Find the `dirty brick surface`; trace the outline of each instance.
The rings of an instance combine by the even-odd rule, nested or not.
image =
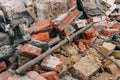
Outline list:
[[[120,0],[0,0],[0,80],[120,80]]]

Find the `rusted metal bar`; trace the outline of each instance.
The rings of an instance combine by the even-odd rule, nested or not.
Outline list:
[[[21,67],[16,70],[16,73],[19,74],[24,73],[25,70],[26,72],[26,68],[27,69],[35,64],[41,60],[45,57],[50,54],[58,48],[62,46],[73,39],[73,38],[77,36],[81,33],[89,29],[93,24],[94,23],[91,23],[89,24],[85,27],[81,29],[69,37],[67,37],[62,41],[60,42],[56,45],[42,54],[39,56],[30,61]]]

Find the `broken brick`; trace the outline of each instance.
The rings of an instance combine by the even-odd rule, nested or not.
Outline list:
[[[46,79],[38,73],[34,71],[31,71],[27,73],[27,76],[32,79],[35,80],[48,80]]]
[[[48,80],[60,80],[60,79],[57,73],[53,71],[49,72],[47,72],[40,75],[42,76]]]
[[[70,57],[73,56],[77,56],[78,55],[78,51],[70,44],[66,44],[61,47],[65,52],[66,50],[66,55]]]
[[[86,55],[86,56],[81,58],[78,62],[74,64],[72,69],[71,72],[73,76],[81,80],[89,80],[90,77],[99,69],[101,65],[101,61],[96,57],[92,55]],[[82,65],[82,66],[81,67],[81,65]]]
[[[115,74],[120,71],[120,69],[113,63],[111,64],[106,66],[108,72],[112,73],[110,74]]]
[[[120,51],[118,50],[114,50],[116,51],[113,51],[112,55],[117,59],[120,59]]]
[[[35,23],[33,27],[30,27],[30,32],[33,33],[38,33],[42,31],[51,30],[53,29],[52,20],[50,19],[46,19],[48,20],[43,20],[45,21]]]
[[[8,78],[9,77],[14,75],[14,74],[11,70],[7,70],[7,71],[1,73],[0,76],[0,80],[2,79],[3,80]]]
[[[90,30],[86,31],[83,35],[83,38],[88,39],[89,39],[93,38],[98,35],[98,32],[95,30]]]
[[[109,55],[113,52],[116,46],[117,45],[111,44],[113,43],[104,42],[101,47],[100,49],[104,54]]]
[[[115,34],[115,33],[119,31],[118,29],[104,29],[103,31],[103,35],[106,36],[111,36]]]
[[[10,77],[4,80],[32,80],[30,78],[26,76],[14,75]]]
[[[31,38],[31,40],[32,40],[45,41],[50,39],[50,34],[48,32],[44,32],[44,33],[33,34]]]
[[[20,50],[20,55],[30,58],[34,58],[40,55],[42,51],[42,49],[35,46],[29,45],[30,44],[25,44]]]
[[[64,28],[65,27],[71,23],[79,14],[80,13],[76,8],[74,11],[69,14],[71,15],[68,15],[62,23],[57,26],[58,31],[60,31],[61,32]]]
[[[63,66],[63,65],[59,58],[55,57],[50,55],[51,56],[48,56],[44,59],[43,60],[41,64],[42,67],[48,70],[51,70],[58,71],[58,72],[62,70]]]
[[[0,72],[5,71],[3,70],[7,69],[7,66],[5,62],[0,62]]]

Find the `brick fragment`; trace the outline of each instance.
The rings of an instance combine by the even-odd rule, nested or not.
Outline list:
[[[93,30],[89,30],[84,33],[83,36],[84,39],[89,39],[93,38],[98,35],[98,32],[97,31],[92,29]]]
[[[49,72],[47,72],[40,75],[44,77],[48,80],[60,80],[60,79],[57,73],[53,71]]]
[[[111,74],[115,74],[120,71],[120,69],[113,63],[111,64],[106,66],[108,72],[113,73]]]
[[[46,79],[38,73],[34,71],[31,71],[27,73],[27,76],[32,79],[35,80],[48,80]]]
[[[104,42],[101,47],[102,48],[100,48],[103,53],[107,55],[110,55],[114,50],[116,46],[117,45],[111,44],[113,43]]]
[[[104,29],[103,31],[103,35],[106,36],[111,36],[115,34],[115,33],[119,31],[118,29]]]
[[[70,57],[73,56],[77,56],[78,55],[78,51],[70,44],[66,44],[61,47],[65,52],[66,50],[66,55]]]
[[[33,27],[30,27],[30,32],[33,33],[38,33],[42,31],[51,30],[53,29],[52,20],[50,19],[46,19],[46,20],[39,22],[35,23]]]
[[[14,73],[10,70],[9,70],[2,72],[0,75],[0,80],[3,80],[8,78],[9,77],[14,75]]]
[[[120,51],[118,50],[114,50],[116,51],[113,51],[112,55],[117,59],[120,59]]]
[[[32,40],[45,41],[50,39],[50,34],[48,32],[44,32],[44,33],[33,34],[31,37],[31,41]]]
[[[71,72],[74,77],[76,77],[81,80],[89,80],[92,75],[94,75],[95,72],[99,69],[101,65],[101,61],[96,57],[92,55],[88,55],[86,56],[81,58],[78,62],[74,64],[72,69]],[[82,65],[82,66],[81,67],[81,65]],[[89,67],[88,68],[88,66],[89,66]]]
[[[58,31],[60,31],[61,32],[64,28],[65,27],[71,23],[79,14],[80,13],[76,8],[74,11],[69,14],[71,15],[68,15],[62,23],[57,26]]]
[[[41,64],[42,67],[48,70],[51,70],[58,71],[58,72],[62,70],[63,66],[63,65],[59,58],[55,57],[50,55],[51,56],[48,56],[44,59],[43,60]]]
[[[3,70],[7,69],[7,66],[5,62],[0,62],[0,72],[5,71]]]
[[[42,49],[38,48],[38,47],[30,45],[31,44],[25,44],[20,50],[20,55],[30,58],[34,58],[38,56],[39,56],[42,51]]]

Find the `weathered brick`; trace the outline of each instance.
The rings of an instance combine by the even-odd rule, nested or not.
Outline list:
[[[20,55],[30,58],[34,58],[40,55],[42,51],[43,50],[35,46],[33,46],[29,44],[25,44],[20,50]]]
[[[88,39],[94,38],[94,37],[98,35],[98,32],[97,31],[92,29],[93,30],[89,30],[87,31],[83,34],[83,38]]]
[[[68,0],[69,2],[69,6],[71,7],[75,5],[76,5],[76,0]]]
[[[115,58],[120,59],[120,51],[118,50],[115,50],[115,52],[114,50],[112,54]]]
[[[39,73],[42,73],[40,74],[47,72],[39,65],[37,64],[33,66],[33,70]]]
[[[37,33],[42,31],[51,30],[53,29],[52,20],[51,19],[48,19],[44,20],[45,21],[35,23],[33,27],[30,27],[30,32],[33,33]]]
[[[109,72],[113,74],[115,74],[120,71],[120,69],[113,63],[111,64],[106,66],[106,67],[108,71]]]
[[[31,71],[27,73],[27,76],[32,79],[35,80],[48,80],[46,79],[38,73],[34,71]]]
[[[33,34],[31,37],[31,41],[32,40],[45,41],[50,39],[50,34],[48,32],[44,32],[44,33]]]
[[[4,80],[5,79],[6,79],[11,76],[15,74],[10,70],[8,70],[6,71],[1,73],[0,75],[0,79]]]
[[[6,68],[7,70],[7,66],[5,62],[0,62],[0,72],[5,70]]]
[[[69,14],[71,15],[68,15],[62,23],[57,26],[58,31],[60,31],[61,32],[64,28],[65,27],[71,23],[79,14],[80,13],[76,8],[74,11]]]
[[[63,67],[63,65],[59,58],[55,57],[50,55],[51,56],[48,56],[44,59],[43,60],[41,64],[42,67],[48,70],[61,71]]]
[[[101,47],[100,49],[104,54],[109,55],[113,52],[116,46],[117,45],[111,44],[113,43],[104,42]]]
[[[61,47],[65,52],[66,50],[66,55],[70,57],[71,56],[77,56],[78,55],[78,51],[70,44],[66,44]]]
[[[57,73],[53,71],[49,72],[47,72],[40,75],[44,77],[48,80],[60,80],[60,79]]]
[[[101,61],[96,57],[92,55],[88,55],[86,56],[81,58],[78,62],[74,64],[72,69],[71,72],[74,77],[76,77],[81,80],[89,80],[90,77],[99,69],[101,65]]]
[[[103,35],[106,36],[111,36],[115,34],[115,33],[119,31],[118,29],[104,29],[103,31]]]

